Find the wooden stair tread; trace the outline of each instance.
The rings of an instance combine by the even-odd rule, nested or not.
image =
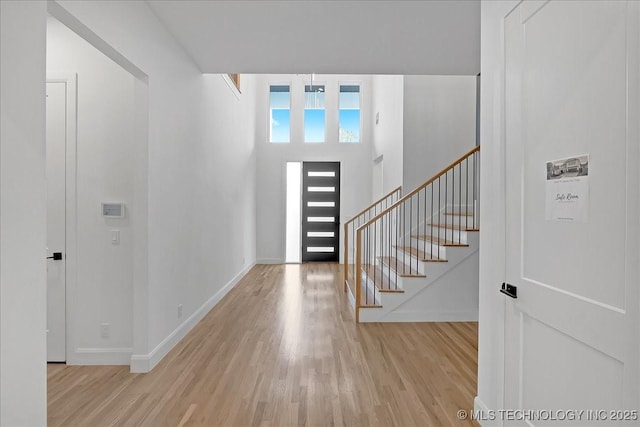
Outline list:
[[[446,210],[445,215],[460,216],[472,216],[474,215],[473,212],[459,212],[451,211],[447,211]]]
[[[453,223],[448,223],[430,224],[432,223],[427,224],[427,228],[431,227],[431,226],[435,228],[444,228],[452,230],[461,231],[473,232],[477,232],[480,230],[471,226],[472,227],[468,227],[464,225],[454,223],[456,222],[453,219]]]
[[[400,277],[427,277],[423,274],[421,274],[416,270],[405,264],[400,260],[395,257],[380,257],[380,260],[385,264],[391,267],[391,269],[397,272]],[[399,268],[396,270],[396,266]]]
[[[411,246],[398,246],[398,250],[399,249],[416,257],[423,262],[448,262],[448,260],[441,258],[431,258],[431,256],[422,250]]]
[[[419,235],[413,235],[410,237],[421,240],[425,240],[428,242],[432,242],[441,246],[450,247],[467,247],[470,245],[466,243],[460,243],[447,240],[433,236]]]
[[[405,291],[401,289],[394,288],[395,285],[387,281],[383,280],[383,273],[380,267],[372,265],[363,265],[363,270],[367,275],[374,283],[379,292],[396,293],[402,293]]]

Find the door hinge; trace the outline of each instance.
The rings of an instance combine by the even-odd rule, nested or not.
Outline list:
[[[516,299],[517,297],[517,287],[504,282],[503,282],[501,287],[500,292],[512,298]]]

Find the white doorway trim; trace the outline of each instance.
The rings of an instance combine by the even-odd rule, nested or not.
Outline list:
[[[46,83],[64,83],[66,88],[66,133],[65,162],[65,227],[66,253],[64,253],[66,274],[65,298],[66,306],[65,320],[66,330],[66,364],[76,364],[75,350],[74,320],[75,308],[74,304],[77,287],[77,220],[76,201],[77,193],[76,189],[77,171],[76,162],[77,154],[77,74],[70,72],[63,73],[57,72],[47,73]]]

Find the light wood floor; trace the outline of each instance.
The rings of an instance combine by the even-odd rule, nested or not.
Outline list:
[[[50,426],[99,426],[122,425],[167,426],[277,426],[308,425],[443,426],[474,425],[469,421],[462,422],[457,419],[458,409],[471,410],[476,392],[477,362],[477,323],[355,324],[343,290],[341,266],[335,264],[257,265],[150,374],[130,374],[127,367],[83,367],[48,365],[48,418]]]

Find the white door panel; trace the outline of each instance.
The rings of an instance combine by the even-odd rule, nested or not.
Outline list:
[[[632,324],[638,313],[638,244],[629,245],[629,236],[637,235],[638,210],[636,193],[639,180],[637,166],[638,140],[637,87],[634,82],[640,78],[636,64],[639,53],[637,4],[633,2],[552,2],[525,2],[505,18],[505,70],[506,200],[507,260],[506,281],[517,287],[518,299],[506,298],[505,353],[505,407],[509,409],[542,410],[583,410],[617,409],[638,410],[638,336]],[[589,198],[587,223],[578,223],[545,220],[546,161],[589,154]],[[558,421],[506,420],[506,425],[552,425]],[[584,418],[577,424],[588,425],[594,424]]]
[[[62,252],[62,260],[47,259],[47,361],[52,362],[62,362],[66,360],[66,316],[65,233],[65,205],[66,201],[65,188],[65,165],[67,126],[66,82],[47,82],[46,123],[46,165],[47,187],[47,254],[50,258],[54,252]]]

